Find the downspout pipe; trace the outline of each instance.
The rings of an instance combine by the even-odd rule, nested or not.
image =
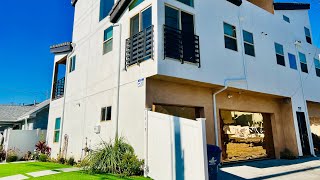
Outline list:
[[[228,83],[231,82],[246,82],[246,78],[238,78],[236,79],[226,79],[224,83],[226,85],[223,88],[213,94],[213,106],[214,118],[214,122],[215,138],[215,145],[218,146],[219,146],[219,133],[218,122],[217,107],[216,96],[229,88],[229,87]]]
[[[117,78],[117,95],[116,114],[116,119],[115,117],[116,122],[115,135],[115,139],[117,139],[119,135],[119,118],[120,96],[120,87],[121,69],[121,47],[122,37],[121,39],[122,33],[122,25],[120,23],[117,23],[113,24],[113,27],[119,27],[119,53],[118,57]]]

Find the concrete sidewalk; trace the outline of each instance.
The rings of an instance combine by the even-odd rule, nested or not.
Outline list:
[[[259,179],[276,179],[305,180],[303,179],[312,180],[320,180],[320,158],[302,158],[304,159],[290,160],[268,160],[249,162],[223,166],[220,170],[219,174],[218,179],[228,180]]]

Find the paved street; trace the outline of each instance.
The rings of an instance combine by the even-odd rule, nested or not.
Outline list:
[[[267,160],[243,163],[223,166],[220,170],[221,170],[219,174],[219,179],[227,180],[246,179],[279,179],[302,180],[306,179],[307,180],[320,180],[320,158],[302,158],[304,159],[292,160]]]

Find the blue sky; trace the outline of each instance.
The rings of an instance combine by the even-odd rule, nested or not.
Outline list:
[[[50,90],[53,65],[53,56],[49,51],[49,46],[55,44],[67,41],[71,41],[72,37],[73,17],[74,8],[70,4],[71,0],[34,0],[30,1],[20,0],[16,1],[12,0],[2,0],[0,7],[0,96],[0,104],[19,103],[29,103],[35,100],[40,101],[45,99],[47,90]]]
[[[0,7],[0,97],[0,104],[21,103],[32,103],[34,100],[41,101],[46,98],[46,93],[50,91],[53,65],[53,56],[49,51],[49,46],[55,44],[72,40],[73,13],[74,9],[70,4],[70,0],[34,0],[30,1],[20,0],[16,1],[12,0],[2,0]],[[308,2],[312,4],[312,8],[310,12],[313,34],[313,40],[316,44],[320,31],[320,4],[319,0],[290,0],[293,2]],[[288,2],[289,0],[275,0],[278,2]]]

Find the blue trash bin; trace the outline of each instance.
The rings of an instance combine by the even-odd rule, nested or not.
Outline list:
[[[218,167],[221,162],[221,150],[218,146],[212,145],[207,145],[208,164],[208,166],[209,180],[217,180],[218,178]]]

